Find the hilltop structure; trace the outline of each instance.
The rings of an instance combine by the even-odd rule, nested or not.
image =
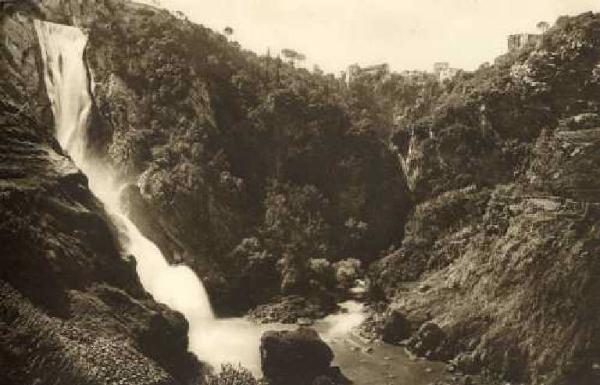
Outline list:
[[[453,79],[458,73],[461,70],[457,68],[452,68],[448,62],[436,62],[433,66],[433,72],[439,81],[442,82]]]
[[[400,74],[403,78],[409,81],[410,81],[422,82],[432,75],[426,71],[412,70],[405,70],[400,73]]]
[[[347,82],[350,83],[355,79],[360,76],[364,75],[377,76],[385,76],[390,74],[389,64],[385,63],[373,65],[362,68],[357,64],[353,64],[348,67],[346,74],[347,78]]]
[[[449,62],[436,62],[433,66],[433,72],[416,70],[404,70],[398,74],[408,81],[417,82],[422,82],[434,76],[438,81],[442,82],[453,79],[461,69],[450,67]],[[357,64],[348,65],[347,71],[341,71],[340,78],[348,85],[361,76],[374,76],[382,78],[391,74],[388,63],[382,63],[365,67],[361,67]]]
[[[542,35],[540,34],[520,33],[522,34],[515,34],[509,35],[507,39],[508,47],[508,51],[511,52],[521,49],[530,44],[538,44],[541,40]]]
[[[433,71],[438,77],[441,72],[450,68],[449,62],[437,62],[433,64]]]

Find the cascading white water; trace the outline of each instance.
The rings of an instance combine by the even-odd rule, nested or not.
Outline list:
[[[242,318],[218,320],[214,317],[207,294],[201,282],[191,269],[182,265],[170,266],[156,245],[142,235],[123,209],[120,195],[125,185],[115,178],[116,174],[109,166],[95,160],[86,153],[86,128],[92,100],[88,91],[88,77],[83,57],[88,37],[80,28],[36,20],[35,25],[44,64],[44,77],[55,120],[56,136],[62,148],[66,150],[76,164],[88,178],[90,189],[103,204],[119,230],[121,242],[126,252],[134,256],[137,263],[137,272],[143,286],[156,300],[182,313],[188,319],[190,348],[200,359],[216,367],[223,363],[240,363],[259,376],[260,370],[259,340],[264,328],[285,327],[272,325],[260,327]],[[327,317],[322,324],[325,338],[346,334],[365,317],[360,308],[350,308],[349,314]]]
[[[244,319],[216,320],[207,295],[201,282],[191,269],[182,265],[175,266],[169,265],[156,245],[144,237],[128,217],[121,204],[121,193],[125,185],[115,178],[116,173],[108,166],[99,162],[86,154],[86,126],[91,104],[91,98],[88,91],[88,78],[83,56],[88,37],[80,28],[36,20],[35,24],[45,68],[45,81],[55,120],[56,136],[62,148],[66,150],[76,164],[88,178],[90,189],[103,204],[120,232],[120,240],[126,252],[134,256],[137,263],[137,273],[144,288],[158,301],[182,313],[188,319],[190,348],[200,359],[218,368],[221,363],[240,363],[258,375],[260,371],[259,341],[262,330]]]
[[[91,105],[91,100],[88,90],[88,78],[83,59],[84,50],[87,43],[87,35],[79,28],[35,20],[35,24],[45,68],[45,82],[55,120],[56,136],[60,144],[69,154],[75,163],[88,178],[90,189],[103,204],[120,231],[121,241],[126,251],[135,257],[137,264],[137,271],[143,286],[157,300],[184,314],[190,325],[190,335],[206,327],[214,318],[208,297],[202,283],[187,266],[170,266],[156,245],[142,235],[136,227],[128,218],[121,205],[120,194],[123,186],[115,179],[115,173],[108,167],[86,156],[86,140],[85,129]]]

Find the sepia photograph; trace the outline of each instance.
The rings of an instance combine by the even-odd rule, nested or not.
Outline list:
[[[600,385],[600,0],[0,0],[0,385]]]

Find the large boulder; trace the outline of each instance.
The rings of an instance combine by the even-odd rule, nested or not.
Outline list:
[[[260,347],[262,372],[272,385],[305,385],[312,384],[318,377],[322,382],[324,377],[330,377],[332,383],[339,383],[338,377],[340,377],[339,371],[330,366],[334,355],[329,346],[321,339],[316,331],[309,328],[302,327],[294,331],[267,331],[262,335]]]
[[[415,335],[412,336],[408,343],[411,350],[415,353],[421,356],[425,356],[427,358],[437,360],[444,360],[449,358],[449,355],[446,350],[446,336],[443,330],[436,324],[432,322],[427,322],[419,328]]]
[[[395,344],[410,337],[412,330],[411,323],[401,312],[396,309],[389,309],[384,316],[384,318],[381,332],[382,340],[388,343]]]

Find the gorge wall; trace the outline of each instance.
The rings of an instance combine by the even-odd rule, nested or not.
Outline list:
[[[404,240],[399,248],[374,264],[371,269],[371,293],[390,303],[383,324],[403,320],[394,338],[403,339],[419,354],[444,359],[454,358],[455,367],[470,374],[485,369],[504,380],[548,384],[588,384],[597,383],[600,302],[598,296],[600,188],[598,176],[600,111],[600,15],[589,13],[574,17],[561,17],[540,43],[498,58],[493,65],[484,65],[473,73],[461,74],[430,102],[431,108],[423,110],[404,121],[394,139],[405,144],[408,181],[418,203],[407,222]]]

